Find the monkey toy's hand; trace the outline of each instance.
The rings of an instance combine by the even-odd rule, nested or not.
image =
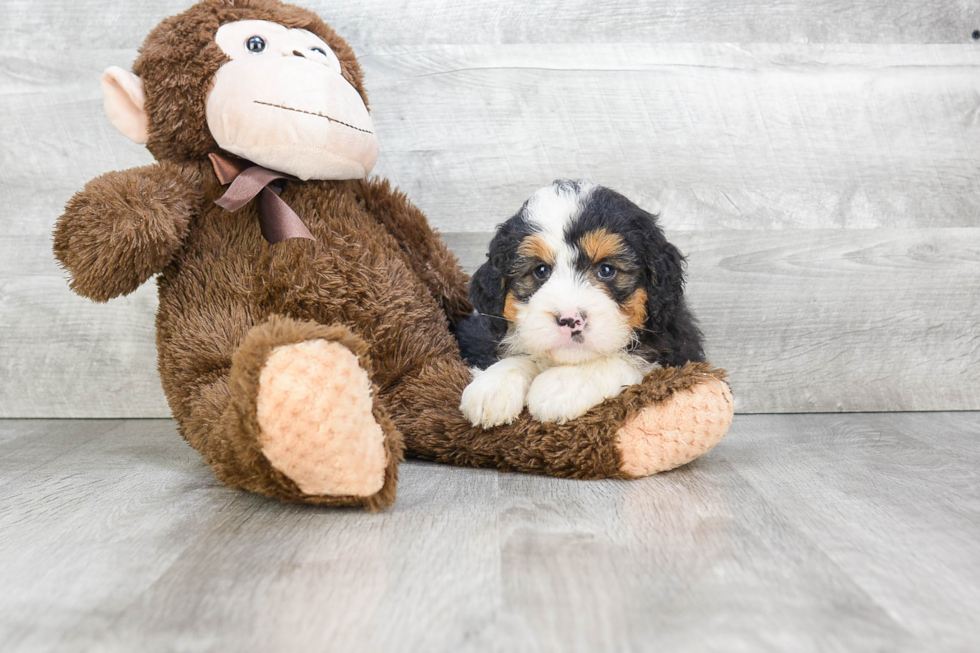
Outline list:
[[[174,164],[160,163],[140,168],[108,173],[91,181],[69,201],[64,214],[59,218],[54,235],[54,252],[63,267],[72,274],[71,288],[77,293],[97,301],[103,301],[132,292],[152,275],[163,270],[180,247],[192,216],[199,210],[201,199],[199,175]]]

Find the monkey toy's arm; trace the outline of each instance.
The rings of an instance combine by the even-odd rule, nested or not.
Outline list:
[[[154,274],[163,270],[181,246],[191,218],[201,206],[200,174],[167,162],[144,167],[109,173],[92,180],[68,202],[64,213],[58,220],[54,234],[54,252],[61,264],[72,275],[71,286],[77,294],[102,302],[133,291]]]
[[[382,223],[398,242],[408,259],[413,271],[422,279],[444,310],[451,326],[455,327],[460,321],[472,313],[472,307],[467,296],[468,275],[460,268],[458,260],[441,238],[430,226],[424,214],[408,200],[404,194],[391,188],[388,180],[374,180],[360,182],[359,193],[367,209]]]

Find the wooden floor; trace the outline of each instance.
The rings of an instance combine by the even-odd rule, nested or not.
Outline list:
[[[963,651],[980,649],[980,413],[738,416],[729,437],[707,457],[678,471],[635,482],[578,482],[411,462],[404,465],[398,505],[382,514],[284,505],[219,486],[195,452],[181,442],[171,421],[0,421],[0,648],[4,651],[645,651]]]

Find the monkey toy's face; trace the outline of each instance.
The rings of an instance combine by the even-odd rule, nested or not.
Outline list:
[[[272,169],[291,173],[301,178],[362,178],[371,170],[377,160],[378,146],[369,114],[358,93],[342,75],[340,62],[329,46],[314,34],[302,29],[290,29],[270,21],[246,20],[222,25],[217,32],[215,41],[230,59],[216,72],[206,104],[207,124],[220,148]]]
[[[352,179],[366,177],[377,161],[378,143],[367,108],[357,90],[344,77],[337,54],[320,38],[306,29],[291,28],[266,20],[242,20],[221,25],[213,40],[228,59],[214,73],[207,91],[204,110],[208,129],[219,148],[273,170],[308,179]],[[144,106],[148,101],[140,77],[114,66],[103,75],[105,106],[111,121],[123,134],[140,143],[147,143],[149,122]]]

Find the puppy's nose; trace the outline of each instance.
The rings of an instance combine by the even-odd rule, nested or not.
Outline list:
[[[573,330],[579,330],[584,326],[585,318],[578,312],[570,312],[566,313],[561,313],[556,319],[559,326],[569,328]]]

